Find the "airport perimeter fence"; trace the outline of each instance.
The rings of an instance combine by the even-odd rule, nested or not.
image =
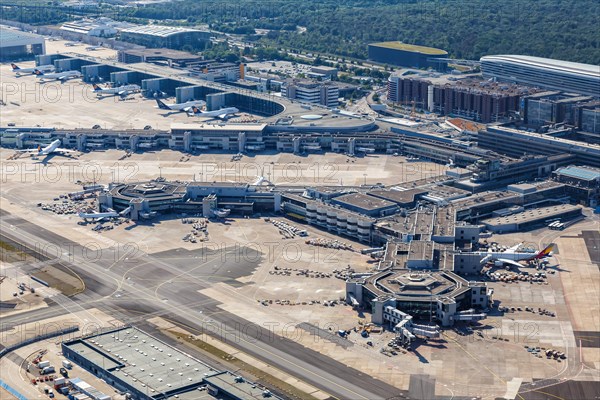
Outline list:
[[[11,346],[6,347],[0,350],[0,358],[4,357],[7,354],[22,347],[26,346],[33,343],[52,338],[71,333],[75,332],[79,330],[79,326],[72,326],[64,329],[59,330],[51,332],[36,336],[18,343]]]

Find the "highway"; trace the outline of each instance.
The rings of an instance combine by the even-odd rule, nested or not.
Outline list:
[[[219,254],[205,257],[198,263],[168,263],[163,259],[137,251],[136,254],[104,252],[92,262],[80,245],[21,218],[3,211],[1,215],[0,230],[4,236],[24,245],[36,244],[37,248],[52,244],[69,249],[61,263],[74,270],[86,282],[86,291],[69,299],[61,295],[54,297],[50,307],[2,319],[5,326],[38,320],[61,314],[96,307],[128,323],[144,322],[149,318],[159,315],[198,332],[204,332],[225,341],[230,345],[302,380],[340,399],[383,399],[404,394],[401,390],[276,334],[265,326],[258,326],[238,316],[220,309],[218,302],[197,292],[217,282],[234,279],[236,276],[226,276],[224,269],[236,275],[249,267],[231,257],[232,261],[225,260],[225,266]],[[232,287],[227,293],[231,296],[239,296]]]

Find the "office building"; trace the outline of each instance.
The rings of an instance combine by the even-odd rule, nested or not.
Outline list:
[[[448,55],[446,51],[434,48],[416,45],[402,43],[398,41],[392,41],[388,42],[374,43],[368,45],[369,60],[391,65],[418,68],[422,69],[431,68],[443,71],[447,69],[447,61],[438,59],[446,59]]]
[[[45,41],[43,37],[39,35],[22,31],[12,28],[6,26],[0,25],[0,61],[15,61],[21,59],[31,59],[36,55],[45,54]]]
[[[558,90],[577,93],[596,97],[600,97],[600,67],[595,65],[571,62],[545,58],[516,55],[493,55],[480,58],[482,72],[485,78],[492,78],[501,81],[529,85],[552,90]]]
[[[570,196],[572,200],[578,203],[592,207],[596,207],[600,202],[600,169],[596,168],[570,165],[566,167],[560,168],[553,172],[553,177],[556,181],[564,184],[566,191]]]
[[[425,110],[442,115],[453,115],[460,116],[484,123],[496,122],[510,117],[519,111],[520,99],[524,94],[535,93],[534,89],[516,85],[495,83],[483,80],[479,77],[461,77],[409,71],[405,71],[388,77],[388,100],[392,102],[421,110]]]
[[[281,89],[282,96],[302,102],[313,104],[318,104],[330,107],[337,107],[339,103],[339,90],[337,86],[328,82],[319,82],[307,80],[300,80],[290,79],[283,82]]]
[[[522,102],[523,112],[523,121],[527,127],[535,129],[539,132],[543,132],[547,131],[548,127],[557,124],[565,124],[571,126],[577,130],[596,134],[600,134],[600,102],[591,96],[584,96],[556,91],[551,91],[531,95],[524,97]]]
[[[145,25],[128,28],[121,31],[120,40],[133,43],[152,48],[159,48],[182,49],[185,45],[193,49],[204,49],[210,38],[210,33],[198,30],[180,27],[176,27],[152,25]]]

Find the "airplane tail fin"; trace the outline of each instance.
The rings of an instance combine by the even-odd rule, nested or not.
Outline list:
[[[92,86],[94,91],[100,91],[101,89],[98,85],[94,83]]]
[[[160,109],[170,110],[170,108],[166,106],[166,104],[159,99],[156,99],[157,104]]]
[[[20,68],[19,66],[13,63],[11,63],[11,66],[13,70],[19,70]]]
[[[554,247],[554,243],[551,243],[542,250],[536,255],[535,259],[541,259],[547,257],[551,254]]]
[[[41,150],[41,145],[38,145],[37,151],[40,152]]]
[[[34,72],[34,74],[39,76],[43,75],[43,72],[37,69],[35,69]]]
[[[201,111],[198,107],[194,106],[192,106],[192,110],[194,114],[199,114]]]

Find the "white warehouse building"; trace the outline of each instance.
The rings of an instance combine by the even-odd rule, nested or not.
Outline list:
[[[116,35],[117,31],[117,27],[113,23],[114,21],[108,18],[99,18],[95,20],[85,19],[64,23],[59,30],[82,34],[90,36],[101,37],[111,37]]]

